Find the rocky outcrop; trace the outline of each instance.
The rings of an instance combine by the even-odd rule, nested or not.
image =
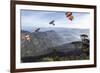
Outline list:
[[[52,31],[40,32],[35,32],[31,33],[27,32],[25,34],[25,30],[24,33],[22,30],[22,36],[29,35],[30,35],[30,39],[32,39],[30,41],[24,40],[21,39],[21,57],[32,56],[37,56],[47,54],[51,52],[52,52],[52,48],[51,50],[50,48],[58,46],[62,44],[63,44],[63,42],[61,38],[56,32],[51,30]]]

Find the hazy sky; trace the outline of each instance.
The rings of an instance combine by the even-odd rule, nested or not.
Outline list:
[[[65,13],[68,11],[64,12],[60,12],[46,11],[39,11],[25,10],[21,10],[21,24],[22,28],[25,27],[30,27],[28,26],[33,27],[62,27],[67,28],[65,27],[70,28],[89,28],[90,22],[90,14],[85,12],[86,13],[80,12],[73,12],[74,19],[71,21],[67,18],[66,17]],[[55,20],[55,26],[49,24],[50,21],[54,20]]]

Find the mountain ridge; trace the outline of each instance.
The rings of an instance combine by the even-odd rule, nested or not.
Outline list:
[[[76,30],[69,29],[65,30],[63,29],[65,31],[61,31],[62,29],[60,30],[60,32],[53,30],[49,30],[48,28],[48,31],[31,32],[28,31],[28,32],[24,30],[21,30],[21,37],[27,35],[29,35],[31,39],[30,41],[25,40],[21,39],[21,57],[36,56],[44,55],[52,52],[53,49],[51,48],[58,48],[60,50],[64,49],[62,48],[68,49],[68,46],[70,50],[73,50],[78,49],[76,48],[75,48],[73,44],[70,43],[76,41],[81,41],[80,36],[80,34],[87,33],[89,34],[89,31],[87,30],[79,29],[79,32],[78,29]],[[79,37],[79,39],[76,38]],[[74,47],[75,49],[73,49]],[[67,50],[66,51],[67,53]]]

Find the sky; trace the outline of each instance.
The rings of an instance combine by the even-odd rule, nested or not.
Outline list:
[[[90,24],[90,13],[84,12],[72,12],[74,17],[75,18],[71,21],[67,18],[65,14],[67,11],[63,12],[57,11],[58,12],[52,11],[41,11],[27,10],[21,10],[21,26],[22,28],[27,27],[34,27],[32,28],[37,27],[54,27],[58,28],[56,27],[71,28],[81,28],[85,29],[89,28]],[[53,21],[51,20],[55,20],[55,26],[49,24],[50,21]]]

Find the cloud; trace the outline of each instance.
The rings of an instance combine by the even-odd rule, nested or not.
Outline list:
[[[21,26],[24,27],[30,26],[31,27],[60,27],[75,28],[89,28],[90,22],[90,14],[88,13],[84,13],[80,12],[82,13],[78,12],[77,14],[77,12],[73,12],[74,19],[73,20],[73,21],[68,20],[68,18],[66,18],[65,13],[66,12],[56,12],[42,11],[37,11],[25,10],[21,10]],[[55,20],[55,24],[57,24],[55,26],[49,25],[49,22],[53,20]]]

